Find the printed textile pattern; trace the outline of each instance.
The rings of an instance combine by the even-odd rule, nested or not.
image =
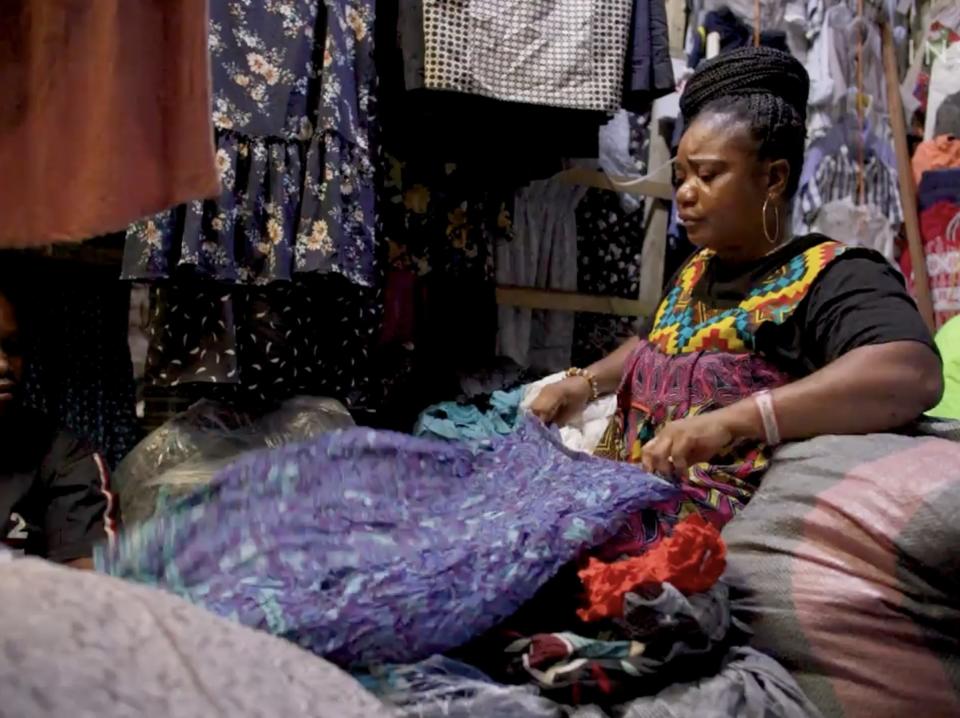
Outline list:
[[[382,316],[382,299],[379,290],[352,284],[339,275],[316,276],[306,275],[291,283],[277,282],[266,287],[224,286],[212,282],[179,280],[152,286],[151,309],[147,330],[149,341],[144,381],[151,386],[178,387],[188,384],[202,384],[223,396],[228,389],[239,393],[235,398],[257,401],[281,400],[298,393],[332,396],[352,407],[366,404],[374,386],[370,353]]]
[[[666,355],[705,351],[743,352],[753,350],[754,332],[764,322],[782,323],[792,314],[822,270],[847,248],[838,242],[824,242],[795,257],[761,280],[738,306],[726,309],[712,308],[696,298],[694,290],[706,271],[713,254],[709,249],[695,254],[681,272],[675,285],[662,302],[656,314],[649,341]]]
[[[493,282],[493,247],[500,241],[510,241],[513,237],[512,222],[506,193],[491,192],[478,186],[477,175],[469,163],[440,162],[414,156],[404,161],[386,153],[384,170],[385,184],[381,214],[391,268],[413,272],[421,278],[438,271],[446,276]]]
[[[608,191],[590,189],[577,206],[578,250],[578,290],[585,292],[635,299],[639,291],[641,255],[644,235],[643,230],[644,215],[643,206],[633,211],[624,211],[617,195]]]
[[[644,232],[644,205],[642,201],[631,209],[626,208],[621,196],[604,190],[589,189],[577,207],[578,292],[616,296],[636,300],[639,290]],[[576,366],[588,366],[606,356],[617,348],[624,338],[636,334],[633,318],[580,312],[576,314],[571,362]],[[622,170],[641,175],[646,172],[649,145],[648,116],[627,113],[629,166]]]
[[[329,434],[307,443],[249,455],[169,512],[126,532],[115,546],[101,548],[95,558],[99,569],[113,575],[165,588],[223,616],[288,639],[341,665],[413,661],[457,647],[511,615],[568,562],[609,537],[626,517],[677,494],[675,487],[641,470],[566,450],[556,435],[529,419],[514,434],[477,447],[424,440],[365,428]]]
[[[665,355],[649,342],[641,342],[627,365],[618,397],[618,409],[594,455],[636,463],[642,461],[642,449],[666,423],[728,406],[759,391],[788,383],[788,376],[760,357],[749,353],[703,352]],[[719,529],[744,507],[756,490],[760,477],[769,465],[769,450],[759,442],[745,442],[734,446],[711,462],[693,465],[680,482],[681,499],[657,506],[657,511],[631,517],[614,539],[595,555],[605,561],[625,555],[638,555],[670,533],[678,521],[693,513],[698,514]]]
[[[935,203],[921,211],[921,234],[923,239],[934,307],[936,326],[941,327],[960,312],[960,292],[957,281],[957,252],[960,247],[960,203],[956,202],[943,201]]]
[[[347,3],[313,0],[269,0],[260,4],[239,0],[221,0],[212,4],[209,37],[214,89],[213,116],[222,193],[216,200],[198,201],[136,223],[128,230],[123,273],[125,279],[166,279],[178,265],[191,265],[202,275],[226,282],[259,283],[291,279],[296,272],[339,273],[358,284],[370,286],[376,282],[374,150],[374,0]]]
[[[648,585],[625,595],[622,618],[593,635],[579,635],[571,632],[540,634],[513,642],[505,649],[512,677],[530,681],[551,699],[576,705],[591,703],[607,705],[642,695],[650,695],[679,680],[696,677],[707,661],[718,662],[726,651],[733,624],[730,613],[729,593],[725,584],[717,583],[705,592],[687,597],[669,583]]]
[[[623,93],[624,71],[633,7],[629,0],[567,0],[547,2],[540,0],[423,0],[423,13],[425,52],[425,86],[430,89],[451,91],[484,96],[504,101],[613,112],[620,108]]]

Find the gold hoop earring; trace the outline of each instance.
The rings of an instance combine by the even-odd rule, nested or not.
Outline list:
[[[778,206],[774,203],[775,216],[776,236],[771,239],[767,224],[767,210],[770,199],[768,195],[763,204],[762,211],[762,220],[764,235],[769,244],[775,246],[779,244],[781,236],[780,216]]]

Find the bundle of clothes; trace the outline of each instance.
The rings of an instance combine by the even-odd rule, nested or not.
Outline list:
[[[734,616],[734,601],[723,579],[726,549],[716,528],[698,516],[688,516],[649,550],[626,550],[634,531],[679,497],[674,485],[635,466],[604,461],[570,446],[585,448],[583,431],[563,436],[525,415],[521,407],[556,376],[491,396],[489,410],[509,413],[509,427],[476,424],[468,441],[433,430],[444,411],[456,427],[455,404],[431,408],[420,418],[421,438],[361,428],[303,427],[307,441],[246,455],[127,531],[96,555],[100,572],[162,589],[218,615],[289,641],[341,667],[400,716],[498,715],[579,717],[684,715],[817,716],[789,674],[772,659],[747,647],[749,632]],[[225,445],[230,433],[219,420],[190,423],[194,443],[200,443],[203,425]],[[496,372],[464,383],[477,394],[518,377]],[[574,427],[605,424],[612,407],[594,406],[595,418],[577,417]],[[295,404],[276,416],[296,415]],[[274,419],[278,433],[290,432]]]

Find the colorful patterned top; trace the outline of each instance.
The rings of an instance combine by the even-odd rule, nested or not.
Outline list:
[[[619,394],[618,411],[597,451],[598,455],[636,463],[642,459],[643,447],[666,423],[728,406],[760,390],[786,384],[792,377],[756,351],[756,333],[766,323],[781,324],[791,317],[824,269],[847,249],[845,245],[822,238],[761,277],[737,299],[710,297],[701,287],[715,254],[707,249],[697,253],[683,266],[660,304],[647,340],[641,342],[627,363]],[[720,528],[750,499],[770,458],[766,447],[756,442],[740,442],[712,461],[691,467],[682,485],[684,495],[654,515],[638,516],[602,553],[608,558],[641,552],[684,516],[695,510]]]
[[[815,280],[826,267],[848,248],[838,242],[824,241],[795,256],[756,285],[740,303],[725,309],[709,304],[694,293],[715,254],[708,249],[694,255],[681,270],[674,285],[660,304],[648,340],[664,354],[672,355],[701,351],[745,352],[754,350],[754,333],[763,322],[781,323],[789,317],[804,298]]]

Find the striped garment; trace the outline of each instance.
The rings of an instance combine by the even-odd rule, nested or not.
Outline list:
[[[830,202],[845,199],[859,203],[859,168],[857,155],[846,147],[842,147],[839,154],[824,158],[814,172],[812,180],[801,187],[797,201],[801,219],[808,227],[813,224],[822,206]],[[866,160],[864,166],[864,198],[866,203],[880,210],[889,221],[893,230],[897,232],[904,218],[900,198],[896,168],[889,166],[873,155]]]

